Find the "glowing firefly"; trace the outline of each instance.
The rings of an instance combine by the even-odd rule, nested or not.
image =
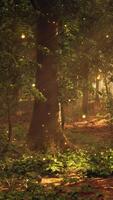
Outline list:
[[[32,87],[35,87],[35,83],[34,84],[33,82]]]
[[[26,37],[24,33],[22,33],[21,36],[22,39],[26,39],[24,38]]]
[[[100,80],[100,75],[98,75],[97,78],[97,80]]]
[[[109,35],[106,35],[106,38],[109,38]]]
[[[85,113],[84,115],[83,113],[82,118],[85,119],[86,117]]]

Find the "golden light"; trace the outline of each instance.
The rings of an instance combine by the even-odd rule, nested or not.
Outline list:
[[[99,72],[102,72],[101,68],[100,70],[99,68]]]
[[[26,37],[24,33],[22,33],[21,36],[22,39],[26,39],[24,38]]]
[[[35,83],[34,84],[33,82],[32,87],[35,87]]]
[[[84,115],[83,113],[82,118],[85,119],[86,117],[85,113]]]
[[[109,35],[106,35],[106,38],[109,38]]]
[[[22,102],[22,98],[21,99],[20,97],[19,102]]]
[[[92,83],[93,88],[97,89],[96,88],[96,83]]]
[[[100,80],[100,73],[97,77],[97,80]]]
[[[58,30],[56,33],[56,37],[58,34]]]

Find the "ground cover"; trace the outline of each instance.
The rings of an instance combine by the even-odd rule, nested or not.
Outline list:
[[[57,152],[57,154],[51,154],[51,152],[44,154],[39,154],[26,150],[24,145],[18,147],[16,141],[14,141],[13,145],[1,160],[0,165],[0,199],[3,200],[5,199],[10,200],[36,200],[71,200],[75,199],[80,200],[113,200],[113,163],[112,128],[108,125],[107,120],[99,118],[93,119],[89,118],[91,119],[86,121],[86,120],[72,124],[66,124],[65,129],[66,135],[70,141],[74,144],[75,148],[73,150],[69,149],[65,152]],[[21,129],[19,125],[18,127],[20,131],[16,136],[18,139],[20,132],[24,130]],[[16,148],[16,151],[13,150]]]

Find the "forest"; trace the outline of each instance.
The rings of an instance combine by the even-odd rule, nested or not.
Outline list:
[[[0,200],[113,200],[113,95],[113,0],[1,0],[0,3]]]

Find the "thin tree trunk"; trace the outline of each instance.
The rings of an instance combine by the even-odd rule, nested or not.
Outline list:
[[[108,86],[106,75],[104,75],[104,81],[106,90],[107,98],[109,99],[110,92]]]
[[[83,82],[83,93],[82,106],[82,110],[83,114],[87,115],[88,113],[88,98],[89,94],[88,87],[88,74],[85,74],[85,76]]]
[[[83,114],[87,115],[88,111],[88,91],[89,90],[85,89],[83,91],[83,101],[82,108]]]
[[[100,80],[96,79],[96,98],[95,96],[96,103],[99,103],[99,93],[98,95],[99,89],[99,81]]]
[[[62,130],[64,130],[65,120],[64,105],[63,101],[61,104],[61,124]]]
[[[12,136],[12,127],[11,114],[10,103],[9,96],[9,92],[7,87],[7,116],[8,130],[8,141],[11,142]]]
[[[64,103],[63,102],[59,102],[59,122],[62,129],[63,131],[64,129],[65,120],[64,107]]]
[[[100,109],[100,104],[99,91],[99,81],[100,81],[97,77],[96,80],[96,88],[95,101],[95,109],[94,110],[96,115],[97,111],[98,113]]]

